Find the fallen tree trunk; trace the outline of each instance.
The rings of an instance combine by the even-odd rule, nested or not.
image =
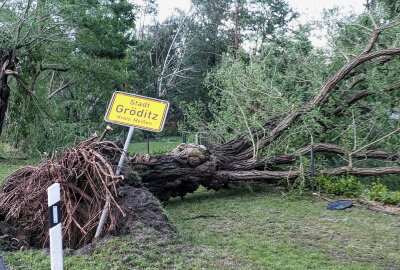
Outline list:
[[[217,190],[227,186],[228,182],[241,181],[255,181],[269,183],[285,179],[289,180],[294,179],[302,175],[308,175],[307,171],[301,171],[295,166],[279,170],[250,169],[248,170],[224,170],[225,166],[220,166],[225,160],[220,160],[213,153],[202,146],[190,144],[182,144],[169,154],[165,155],[151,156],[142,154],[138,154],[130,160],[129,168],[134,170],[140,175],[142,184],[147,188],[159,199],[163,201],[170,199],[172,197],[183,197],[188,193],[194,192],[199,186],[203,186],[208,189]],[[360,168],[346,166],[336,168],[322,169],[318,172],[321,174],[337,176],[342,175],[375,176],[393,174],[400,174],[400,166],[368,168]],[[275,158],[267,159],[263,162],[269,164],[273,161],[275,166],[293,164],[296,160],[302,156],[310,154],[311,147],[308,146],[291,155],[279,156]],[[384,151],[371,150],[361,153],[357,153],[357,157],[363,159],[368,158],[381,159],[389,161],[399,160],[399,155],[394,153],[388,153]],[[343,150],[338,146],[327,144],[315,144],[316,152],[339,155],[344,154]]]

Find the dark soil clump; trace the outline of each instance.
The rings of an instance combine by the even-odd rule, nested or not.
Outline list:
[[[122,235],[131,234],[136,235],[142,233],[144,228],[150,228],[166,236],[171,235],[173,230],[169,223],[167,218],[162,209],[159,200],[152,195],[145,187],[136,188],[130,186],[120,187],[119,193],[122,197],[118,201],[119,205],[123,208],[126,214],[126,217],[121,217],[117,224],[117,234]]]

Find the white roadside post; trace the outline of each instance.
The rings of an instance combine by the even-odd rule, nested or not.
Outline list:
[[[63,253],[62,238],[61,215],[60,188],[60,183],[56,183],[47,188],[48,198],[48,204],[49,222],[50,244],[51,269],[52,270],[63,270]]]

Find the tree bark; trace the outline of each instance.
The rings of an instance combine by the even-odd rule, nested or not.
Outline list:
[[[150,156],[146,154],[138,154],[132,159],[123,172],[134,171],[141,177],[141,183],[147,188],[159,199],[163,201],[170,199],[172,197],[183,197],[188,193],[193,192],[202,186],[208,189],[217,190],[226,187],[229,182],[242,181],[255,181],[269,183],[273,183],[279,180],[291,180],[303,175],[308,175],[306,170],[301,170],[294,166],[291,168],[287,166],[294,163],[300,156],[310,154],[311,146],[305,147],[290,155],[284,155],[262,161],[265,162],[271,162],[275,167],[281,165],[286,165],[284,169],[266,170],[262,168],[253,168],[249,167],[241,170],[225,170],[223,164],[225,161],[214,155],[213,151],[207,150],[204,146],[191,144],[182,144],[169,154],[165,155]],[[370,176],[375,176],[391,174],[400,174],[400,166],[369,168],[358,168],[345,166],[336,168],[320,169],[319,174],[338,176],[343,175]],[[356,154],[355,157],[364,159],[369,158],[399,161],[399,155],[395,153],[389,153],[384,151],[370,150],[365,152]],[[314,147],[315,152],[342,155],[346,153],[339,146],[327,144],[315,144]]]
[[[14,72],[15,64],[15,55],[14,50],[5,50],[0,47],[0,136],[2,133],[6,113],[8,106],[9,99],[10,93],[10,89],[8,85],[8,77],[12,75],[16,75],[16,72]]]

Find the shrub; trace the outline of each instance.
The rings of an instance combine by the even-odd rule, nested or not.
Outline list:
[[[317,177],[317,182],[322,189],[329,193],[337,195],[344,195],[350,197],[358,197],[362,194],[364,187],[358,179],[353,176],[347,176],[339,178],[328,177],[323,175]]]
[[[388,196],[388,190],[386,186],[381,183],[373,183],[372,187],[369,190],[369,196],[370,200],[374,200],[382,202],[384,202]]]
[[[334,177],[330,177],[323,175],[321,175],[316,178],[317,182],[321,189],[328,193],[336,195],[344,195],[350,197],[360,197],[365,188],[370,200],[377,201],[387,204],[400,205],[400,191],[390,192],[387,186],[381,183],[375,182],[373,184],[369,189],[366,189],[364,185],[356,178],[353,176],[342,177],[340,178]]]
[[[396,192],[391,193],[386,199],[384,203],[396,205],[400,205],[400,191],[396,191]]]
[[[393,192],[389,192],[388,187],[381,183],[374,183],[372,187],[370,188],[369,192],[369,196],[370,200],[373,200],[382,202],[386,204],[400,205],[400,191]]]

